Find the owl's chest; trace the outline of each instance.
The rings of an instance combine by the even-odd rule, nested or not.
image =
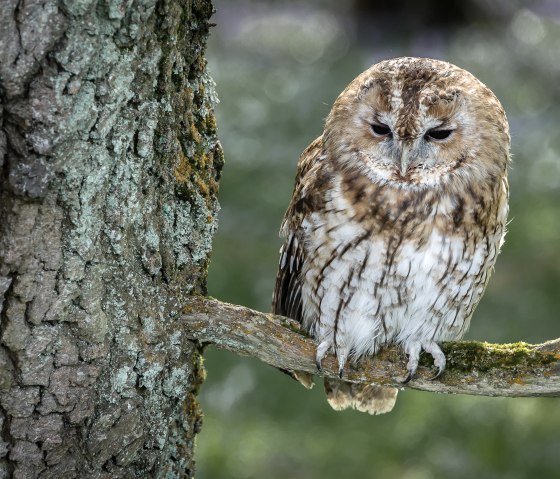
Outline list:
[[[317,214],[311,217],[305,226],[307,255],[309,259],[305,272],[306,284],[303,293],[314,317],[327,324],[342,321],[350,325],[377,324],[381,343],[401,341],[410,336],[430,336],[438,340],[461,338],[468,326],[468,321],[484,290],[490,270],[496,258],[502,233],[500,228],[490,235],[485,235],[473,228],[468,235],[444,234],[440,228],[442,219],[435,213],[425,217],[417,216],[406,224],[401,221],[387,222],[381,227],[375,223],[364,221],[360,222],[348,217],[348,211],[339,204],[325,214]]]

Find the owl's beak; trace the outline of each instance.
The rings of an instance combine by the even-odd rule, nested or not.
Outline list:
[[[409,149],[407,145],[406,144],[402,144],[399,164],[400,168],[400,172],[403,177],[406,174],[408,167],[410,163],[409,154]]]

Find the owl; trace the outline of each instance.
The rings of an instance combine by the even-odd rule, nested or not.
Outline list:
[[[462,338],[486,287],[504,238],[508,209],[507,169],[510,157],[509,127],[503,107],[491,90],[470,73],[444,61],[407,57],[381,61],[354,79],[338,97],[327,118],[323,134],[309,145],[300,157],[293,195],[281,227],[283,242],[273,302],[273,312],[296,319],[315,339],[317,368],[328,352],[337,357],[341,379],[347,362],[377,353],[383,346],[394,344],[401,346],[408,357],[406,382],[414,377],[422,349],[432,356],[438,377],[445,369],[446,359],[438,343]],[[354,408],[374,414],[391,411],[396,398],[396,389],[370,385],[354,385],[340,381],[325,381],[328,400],[335,409]]]

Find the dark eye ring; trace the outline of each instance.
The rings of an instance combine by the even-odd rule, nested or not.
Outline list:
[[[390,127],[384,124],[379,123],[375,123],[371,124],[372,129],[375,134],[381,136],[392,136],[391,130]]]
[[[425,138],[431,140],[443,140],[449,137],[453,131],[454,130],[448,129],[441,129],[439,130],[435,129],[431,129],[433,130],[429,130],[425,135]]]

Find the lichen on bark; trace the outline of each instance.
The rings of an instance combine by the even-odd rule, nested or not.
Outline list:
[[[205,293],[206,271],[218,206],[216,195],[224,155],[217,140],[213,109],[217,99],[203,57],[212,9],[209,0],[79,0],[5,1],[0,8],[0,90],[2,109],[0,137],[0,477],[191,477],[193,473],[193,440],[201,421],[195,394],[203,378],[200,351],[176,326],[184,301],[191,293]]]

